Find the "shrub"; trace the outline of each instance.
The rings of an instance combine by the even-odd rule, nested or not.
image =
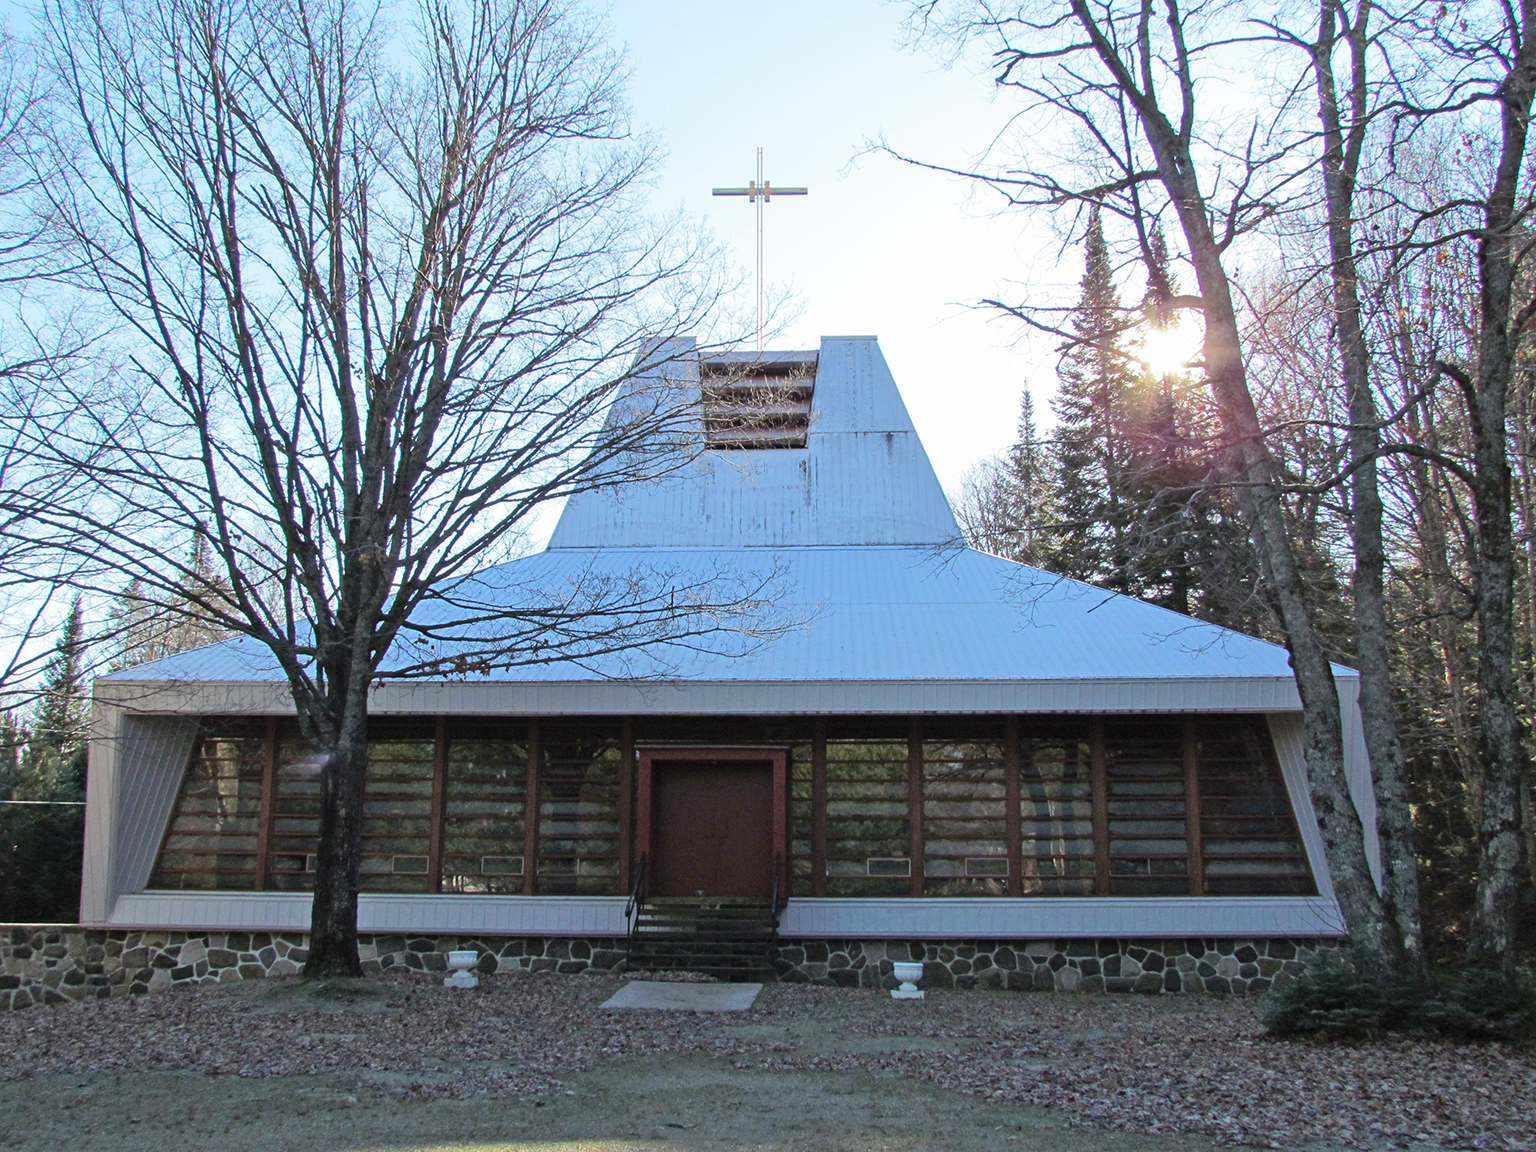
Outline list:
[[[1416,1020],[1421,1027],[1461,1041],[1494,1041],[1523,1044],[1536,1040],[1536,982],[1527,973],[1517,973],[1512,979],[1497,967],[1469,965],[1440,977],[1432,990],[1417,1007]]]
[[[1297,978],[1276,985],[1269,995],[1263,1023],[1268,1034],[1279,1037],[1318,1035],[1335,1039],[1359,1039],[1379,1031],[1392,997],[1392,990],[1377,970],[1355,951],[1324,952]]]
[[[74,922],[78,920],[83,844],[83,808],[79,806],[40,804],[36,805],[0,805],[0,922],[39,923]]]
[[[1362,1039],[1385,1031],[1436,1034],[1461,1042],[1488,1041],[1522,1044],[1536,1040],[1536,982],[1524,973],[1510,979],[1499,968],[1468,965],[1440,971],[1425,985],[1391,979],[1359,951],[1347,950],[1322,955],[1300,976],[1272,989],[1263,1022],[1269,1035],[1277,1037],[1314,1036],[1340,1040]]]

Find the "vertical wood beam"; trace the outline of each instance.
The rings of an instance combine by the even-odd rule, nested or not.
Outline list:
[[[633,844],[634,764],[635,754],[633,717],[625,716],[621,722],[618,812],[619,832],[619,862],[618,871],[620,895],[628,895],[633,879]]]
[[[1203,835],[1201,823],[1202,809],[1200,782],[1200,747],[1196,720],[1190,716],[1184,720],[1182,736],[1184,779],[1186,839],[1187,844],[1189,888],[1191,896],[1205,895],[1205,883],[1203,865]]]
[[[641,752],[639,756],[637,791],[637,844],[636,861],[637,867],[643,864],[649,869],[650,860],[654,847],[653,751],[648,749]],[[648,889],[654,884],[654,873],[649,871],[642,878],[643,886]]]
[[[433,766],[428,854],[428,890],[433,893],[440,893],[442,889],[442,862],[446,808],[448,746],[445,716],[437,716],[435,723],[433,749]]]
[[[787,748],[771,752],[773,804],[773,855],[774,883],[779,908],[788,901],[791,873],[791,866],[790,773],[790,753]]]
[[[1008,873],[1006,889],[1009,897],[1020,897],[1023,893],[1023,869],[1022,846],[1020,733],[1017,716],[1009,716],[1004,719],[1003,758],[1005,781],[1005,837]]]
[[[1105,721],[1101,717],[1090,720],[1089,734],[1095,868],[1095,895],[1106,896],[1110,894],[1110,861],[1109,818]]]
[[[909,892],[911,896],[920,897],[924,894],[924,864],[925,860],[922,722],[918,717],[910,717],[908,739],[908,794],[911,873]]]
[[[540,804],[541,731],[539,717],[529,718],[526,746],[525,801],[525,820],[523,883],[524,895],[535,895],[537,891],[537,867],[539,844]]]
[[[818,717],[813,723],[812,752],[811,813],[812,887],[814,897],[827,896],[828,801],[826,720]]]
[[[267,890],[269,880],[271,845],[275,808],[276,774],[277,717],[269,717],[266,722],[263,741],[261,794],[259,807],[255,870],[255,890]]]

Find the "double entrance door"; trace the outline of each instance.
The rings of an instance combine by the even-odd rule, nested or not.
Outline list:
[[[777,888],[781,900],[787,892],[788,826],[787,753],[781,749],[745,748],[640,749],[639,754],[639,822],[636,850],[647,866],[646,893],[655,896],[710,896],[770,898]]]

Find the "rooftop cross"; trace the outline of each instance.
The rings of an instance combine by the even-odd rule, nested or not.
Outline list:
[[[762,353],[764,341],[764,300],[763,207],[773,196],[806,195],[809,191],[806,187],[774,188],[764,178],[763,150],[760,146],[757,150],[757,179],[744,188],[713,188],[713,196],[746,196],[757,208],[757,259],[756,282],[757,350]]]

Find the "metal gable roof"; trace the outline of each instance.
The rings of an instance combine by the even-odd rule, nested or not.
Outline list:
[[[546,551],[483,571],[466,584],[463,592],[480,604],[519,608],[567,599],[585,583],[628,580],[648,589],[715,586],[727,600],[731,589],[767,582],[761,618],[731,622],[743,630],[572,662],[555,661],[456,677],[467,683],[601,685],[636,679],[698,683],[1179,681],[1292,680],[1286,650],[1133,599],[964,548],[958,528],[874,339],[843,336],[822,341],[806,448],[710,452],[665,480],[572,498]],[[270,681],[282,678],[268,652],[249,641],[235,639],[116,673],[118,681]],[[754,622],[770,634],[750,635]]]

